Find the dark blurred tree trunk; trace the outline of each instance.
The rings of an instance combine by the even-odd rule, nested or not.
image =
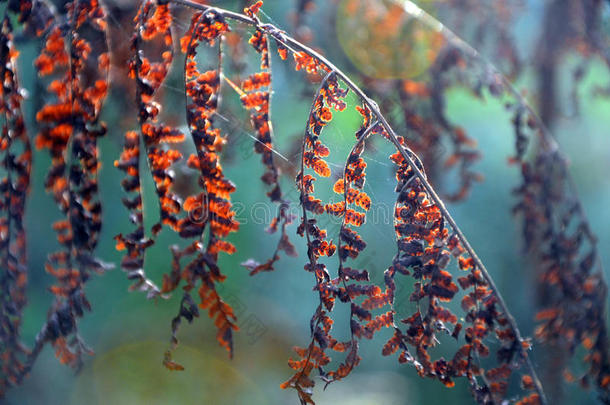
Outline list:
[[[557,105],[559,85],[557,74],[562,55],[568,50],[578,51],[579,47],[589,50],[598,54],[610,65],[610,56],[600,36],[601,12],[602,0],[551,0],[546,5],[542,29],[535,53],[535,62],[538,79],[539,114],[547,128],[552,129],[561,107]],[[575,80],[580,79],[575,74]]]

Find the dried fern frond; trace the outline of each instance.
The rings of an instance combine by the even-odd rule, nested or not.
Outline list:
[[[114,165],[126,173],[126,177],[122,182],[123,189],[133,197],[123,199],[123,203],[130,212],[130,220],[136,227],[134,231],[127,235],[120,234],[115,237],[117,250],[128,250],[121,264],[129,279],[135,281],[131,288],[145,291],[149,298],[159,296],[161,292],[154,282],[147,278],[145,271],[145,250],[153,245],[155,236],[160,232],[163,224],[177,230],[178,224],[177,214],[180,210],[180,202],[171,189],[173,178],[171,166],[183,156],[176,150],[164,147],[184,140],[184,135],[174,128],[158,122],[161,105],[153,99],[168,74],[174,55],[171,27],[172,19],[168,3],[143,0],[134,19],[135,27],[131,42],[132,57],[129,67],[129,76],[136,81],[136,102],[138,109],[139,132],[130,131],[125,134],[124,148],[120,158]],[[144,228],[144,219],[141,183],[141,149],[142,145],[149,169],[152,173],[159,205],[160,221],[151,228],[152,237],[148,237]],[[146,56],[143,50],[146,44],[159,49],[160,58],[155,55]]]
[[[280,259],[279,252],[283,251],[288,255],[293,257],[297,255],[294,245],[290,241],[286,228],[294,219],[288,211],[290,203],[284,197],[280,185],[280,172],[274,157],[273,128],[271,117],[272,72],[268,40],[263,31],[257,29],[248,42],[260,55],[261,61],[260,66],[261,72],[250,75],[242,83],[240,91],[243,106],[249,110],[251,123],[256,133],[256,138],[254,146],[254,151],[261,156],[265,171],[260,180],[272,189],[266,193],[270,200],[278,205],[278,212],[268,227],[267,232],[273,234],[280,230],[280,237],[272,257],[262,264],[252,259],[241,264],[250,270],[250,275],[254,275],[262,271],[274,271],[274,264]],[[256,9],[251,7],[245,11],[255,17]]]
[[[99,167],[97,139],[106,134],[106,127],[98,118],[107,94],[109,63],[106,12],[98,1],[77,0],[66,4],[66,22],[57,16],[53,21],[51,8],[40,2],[35,2],[30,18],[37,34],[45,37],[45,44],[34,64],[41,77],[53,76],[47,90],[54,95],[55,101],[47,103],[35,114],[41,128],[36,140],[37,148],[49,149],[52,161],[45,184],[47,191],[52,195],[64,218],[53,224],[61,250],[49,255],[45,269],[56,278],[56,283],[49,289],[56,296],[47,321],[37,336],[24,373],[26,374],[45,343],[51,343],[60,361],[78,369],[82,364],[82,353],[92,353],[79,335],[77,321],[91,306],[84,293],[84,285],[94,273],[101,273],[112,267],[94,256],[102,224],[97,175]]]
[[[2,21],[0,31],[0,63],[2,67],[1,75],[3,84],[0,88],[0,114],[2,114],[2,129],[0,145],[2,174],[0,181],[0,272],[0,290],[2,294],[2,301],[0,313],[0,356],[3,360],[0,372],[0,392],[5,392],[8,387],[19,383],[22,377],[25,360],[29,352],[20,339],[20,334],[22,315],[26,302],[26,290],[28,278],[27,269],[26,233],[24,226],[25,207],[30,185],[32,158],[32,152],[29,139],[27,135],[22,109],[23,96],[19,81],[17,67],[18,52],[15,48],[13,41],[14,36],[10,16],[6,15]],[[21,12],[25,14],[29,9],[25,3]]]
[[[217,341],[233,356],[233,331],[238,330],[235,315],[230,305],[223,301],[216,289],[216,284],[224,281],[226,276],[221,273],[218,264],[218,256],[221,251],[230,254],[235,253],[235,247],[225,239],[230,233],[238,230],[239,224],[234,217],[230,196],[235,190],[234,184],[225,177],[220,161],[220,156],[225,140],[222,136],[219,128],[214,127],[215,115],[220,99],[220,90],[222,71],[221,45],[223,33],[228,32],[228,26],[220,15],[211,10],[194,14],[188,33],[181,39],[181,46],[186,55],[184,76],[187,101],[187,121],[196,150],[188,159],[188,166],[200,172],[199,183],[202,190],[199,194],[187,197],[182,208],[188,216],[179,222],[179,235],[184,238],[198,238],[183,250],[174,250],[174,264],[171,277],[165,277],[163,290],[168,292],[176,288],[175,282],[183,279],[187,281],[183,302],[191,298],[187,294],[200,281],[198,292],[201,301],[198,307],[207,309],[217,328]],[[195,58],[199,48],[204,46],[217,47],[218,59],[212,66],[201,71]],[[191,320],[184,312],[181,304],[181,311],[172,323],[172,345],[177,344],[177,327],[181,317]],[[194,256],[186,266],[180,267],[180,258]],[[196,207],[202,213],[196,220],[190,215]],[[206,227],[208,232],[207,247],[203,240]],[[198,315],[191,310],[188,314]]]

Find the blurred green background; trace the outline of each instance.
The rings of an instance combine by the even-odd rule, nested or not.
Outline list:
[[[182,372],[167,371],[161,363],[170,338],[170,321],[179,308],[179,294],[168,300],[147,301],[143,293],[127,292],[130,283],[119,268],[88,281],[85,291],[94,309],[80,321],[81,334],[97,354],[87,359],[79,375],[58,363],[50,347],[46,347],[25,384],[10,391],[4,401],[8,404],[88,404],[297,404],[296,393],[278,386],[292,374],[287,364],[294,345],[306,345],[309,339],[309,320],[317,304],[313,276],[304,271],[304,242],[296,235],[294,223],[288,231],[301,256],[281,259],[275,272],[250,277],[240,263],[251,257],[263,262],[272,254],[278,237],[263,232],[274,211],[258,178],[262,172],[260,157],[252,152],[251,127],[235,93],[225,85],[222,115],[228,143],[224,164],[228,177],[236,183],[238,191],[233,195],[242,229],[228,238],[239,248],[234,256],[221,255],[220,264],[228,278],[221,290],[224,298],[235,307],[241,332],[235,335],[235,357],[231,361],[215,340],[215,328],[206,314],[180,330],[181,343],[173,357],[186,367]],[[463,88],[450,88],[447,109],[449,117],[477,141],[483,156],[475,168],[486,176],[465,202],[448,206],[489,270],[526,335],[532,336],[535,307],[533,277],[524,254],[519,227],[510,212],[515,201],[510,192],[519,182],[517,170],[506,163],[515,148],[510,117],[499,100],[478,100]],[[562,115],[553,131],[571,162],[571,169],[582,201],[595,231],[606,271],[606,279],[610,279],[610,225],[610,139],[607,134],[610,123],[610,100],[591,95],[595,85],[610,83],[610,76],[601,61],[595,60],[578,89],[581,100],[580,116]],[[473,402],[463,380],[453,389],[419,378],[411,367],[400,367],[394,357],[381,357],[381,348],[388,334],[384,330],[375,340],[361,342],[363,361],[347,380],[329,386],[323,393],[319,382],[315,397],[318,404],[467,404]],[[58,209],[42,187],[49,160],[47,152],[35,153],[33,184],[27,214],[30,279],[22,332],[25,343],[32,343],[54,298],[47,289],[54,281],[44,270],[46,255],[58,247],[50,223],[59,218]],[[107,101],[104,116],[111,129],[100,145],[103,165],[100,182],[104,206],[104,224],[97,256],[118,266],[121,255],[114,250],[113,235],[131,229],[122,201],[121,172],[111,164],[120,154],[124,130],[135,129],[135,117],[122,114],[134,96],[115,88]],[[368,171],[367,189],[379,218],[368,222],[362,233],[369,244],[360,262],[379,283],[396,250],[390,214],[395,184],[387,146],[377,141],[367,155]],[[274,95],[272,113],[278,151],[288,160],[280,162],[286,173],[300,160],[294,146],[301,136],[314,90],[302,74],[293,72],[291,63],[282,63],[274,54]],[[306,20],[313,33],[312,43],[341,68],[358,76],[358,67],[351,63],[338,35],[351,35],[347,32],[336,32],[337,2],[319,2]],[[360,122],[353,111],[338,116],[324,136],[332,151],[329,162],[340,171]],[[539,32],[542,9],[538,1],[525,2],[513,29],[517,45],[526,58],[532,51],[531,41]],[[30,132],[35,133],[34,111],[45,97],[37,86],[32,66],[36,44],[20,43],[22,84],[30,91],[26,111]],[[165,229],[148,253],[146,273],[159,284],[171,260],[168,246],[180,241]],[[166,104],[165,119],[179,125],[185,125],[180,68],[174,70],[162,95]],[[266,0],[263,19],[291,32],[293,1]],[[570,68],[579,62],[579,56],[568,54],[562,62],[560,104],[569,112]],[[151,178],[147,173],[144,184],[149,225],[154,223],[157,216]],[[129,19],[110,21],[117,36],[111,40],[124,48],[129,35]],[[524,72],[517,80],[518,89],[529,89],[526,96],[535,102],[534,79],[526,61]],[[566,386],[566,403],[594,403],[595,396]],[[284,189],[293,202],[293,212],[299,212],[292,173],[283,178]],[[232,10],[239,10],[242,2],[222,1],[215,3]],[[338,331],[348,315],[344,308],[338,308]],[[176,33],[181,35],[187,24],[187,18],[176,26]],[[339,224],[329,223],[329,233],[338,232]],[[248,68],[256,63],[249,52]],[[186,182],[194,180],[178,170]],[[357,102],[350,96],[350,107]]]

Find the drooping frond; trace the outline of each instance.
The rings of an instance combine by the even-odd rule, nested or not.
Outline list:
[[[268,39],[266,34],[258,28],[248,41],[260,56],[260,72],[248,76],[241,84],[242,95],[241,99],[243,106],[250,111],[250,121],[256,133],[256,139],[254,145],[254,151],[261,156],[265,171],[261,178],[264,184],[272,188],[266,193],[270,200],[278,205],[278,211],[268,227],[267,232],[273,234],[280,230],[280,237],[272,257],[262,264],[252,259],[241,264],[250,270],[250,275],[254,275],[262,271],[274,271],[274,265],[280,258],[279,251],[283,251],[288,255],[293,257],[297,255],[295,248],[290,241],[286,229],[293,219],[289,211],[289,202],[284,197],[280,185],[280,172],[275,161],[273,137],[273,127],[271,119],[272,73]],[[244,11],[253,18],[262,4],[255,4]]]
[[[177,344],[177,330],[181,317],[191,321],[198,313],[188,292],[197,287],[200,299],[199,308],[207,310],[217,328],[217,341],[233,356],[233,331],[239,330],[232,307],[222,300],[216,288],[216,284],[224,281],[226,276],[222,274],[218,265],[218,256],[221,251],[230,254],[235,253],[235,247],[225,239],[230,233],[238,230],[239,224],[234,217],[230,196],[235,190],[235,186],[225,177],[220,161],[220,156],[225,140],[220,131],[215,125],[215,116],[220,99],[220,88],[222,72],[221,44],[222,34],[228,31],[228,26],[220,15],[212,11],[194,13],[188,33],[181,39],[181,47],[186,56],[184,76],[187,101],[187,122],[196,151],[188,159],[188,167],[199,172],[199,185],[202,191],[185,199],[182,209],[187,216],[178,222],[178,232],[182,238],[197,238],[184,249],[173,248],[174,261],[171,274],[164,276],[163,291],[168,292],[176,288],[181,279],[187,281],[180,311],[172,323],[172,346]],[[215,48],[218,58],[202,71],[197,60],[198,51],[206,47]],[[180,260],[188,256],[191,261],[183,267]],[[170,365],[171,351],[164,364]],[[185,303],[190,303],[189,310],[185,309]],[[206,228],[208,239],[204,244]]]
[[[148,297],[158,297],[161,291],[145,274],[145,250],[154,244],[154,238],[161,230],[163,224],[177,231],[177,215],[180,210],[180,202],[171,189],[173,181],[172,165],[182,157],[179,151],[164,146],[183,141],[184,135],[174,128],[158,122],[158,118],[161,108],[155,97],[169,71],[173,58],[173,45],[171,27],[172,19],[168,2],[143,1],[134,20],[135,28],[131,43],[132,58],[129,67],[129,76],[136,81],[136,102],[138,109],[139,132],[129,131],[125,134],[124,148],[120,158],[114,165],[126,173],[126,177],[122,182],[122,187],[131,197],[123,199],[123,203],[130,212],[130,220],[135,226],[134,231],[126,235],[120,234],[116,236],[117,250],[127,250],[121,264],[129,279],[135,281],[131,288],[146,291]],[[142,195],[141,154],[142,147],[152,174],[158,199],[160,221],[152,227],[152,238],[147,236],[144,227],[144,219]],[[144,52],[145,45],[157,48],[161,57],[156,59],[151,55],[147,56]]]
[[[514,118],[517,137],[517,150],[515,162],[521,170],[522,182],[513,192],[519,200],[512,210],[521,219],[524,242],[528,252],[536,261],[539,296],[538,300],[539,310],[536,315],[537,326],[535,337],[559,350],[574,353],[580,345],[586,350],[583,361],[586,366],[586,372],[578,376],[566,368],[562,373],[569,382],[578,381],[586,388],[591,384],[597,387],[602,399],[610,402],[610,357],[605,304],[607,297],[607,286],[604,280],[596,239],[569,177],[567,160],[550,140],[538,126],[531,121],[527,128],[526,111]],[[525,158],[524,151],[532,133],[543,138],[536,147],[533,158]]]
[[[29,189],[32,161],[32,152],[25,125],[22,109],[23,98],[18,76],[17,65],[18,52],[13,43],[13,28],[8,15],[2,21],[0,31],[0,64],[2,68],[1,75],[3,84],[0,88],[0,114],[2,114],[2,128],[0,146],[2,174],[0,181],[0,269],[0,290],[3,298],[0,307],[0,356],[3,360],[0,372],[0,393],[5,392],[8,387],[19,383],[22,377],[25,359],[29,353],[21,341],[20,334],[22,315],[26,302],[26,290],[28,278],[27,267],[26,235],[24,225],[25,207]]]
[[[82,363],[81,355],[91,351],[84,343],[78,333],[77,318],[82,317],[85,310],[90,310],[91,306],[84,294],[84,285],[93,273],[100,273],[111,267],[94,257],[102,224],[97,175],[99,167],[97,142],[106,132],[106,127],[98,118],[107,94],[109,62],[106,14],[100,3],[94,0],[77,0],[66,4],[66,23],[57,18],[36,32],[45,36],[45,44],[34,65],[41,77],[53,77],[47,88],[55,100],[43,106],[35,115],[42,129],[36,138],[36,147],[49,150],[52,160],[45,185],[57,204],[63,217],[53,225],[61,250],[49,255],[45,268],[57,281],[49,288],[55,297],[48,319],[36,338],[36,343],[32,351],[30,362],[36,357],[45,343],[50,342],[61,362],[79,368]],[[49,15],[51,11],[43,12],[39,10],[40,15]]]

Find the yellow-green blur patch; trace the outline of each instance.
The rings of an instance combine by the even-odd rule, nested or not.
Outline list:
[[[167,348],[167,342],[146,341],[122,346],[107,352],[99,354],[92,367],[87,368],[78,378],[70,400],[73,405],[89,405],[106,404],[121,405],[208,404],[265,404],[270,401],[265,400],[261,391],[254,383],[232,366],[232,362],[226,358],[217,358],[212,354],[182,344],[176,352],[175,356],[186,369],[182,371],[169,371],[162,364],[163,353]]]
[[[407,13],[401,5],[387,0],[342,0],[339,7],[336,26],[338,39],[345,53],[356,67],[363,73],[371,77],[389,79],[401,79],[414,78],[425,72],[434,61],[444,43],[442,34],[411,14]],[[417,3],[424,8],[431,0],[426,0]]]

